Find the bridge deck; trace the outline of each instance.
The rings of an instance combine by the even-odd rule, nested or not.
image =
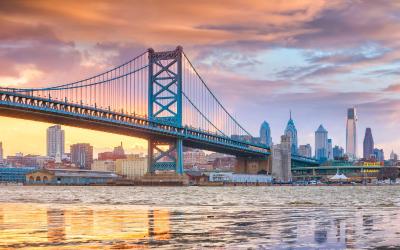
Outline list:
[[[268,148],[246,142],[235,140],[231,138],[218,135],[185,127],[179,127],[150,120],[145,117],[134,116],[82,105],[54,100],[36,97],[9,92],[0,91],[0,115],[31,120],[61,124],[78,127],[114,133],[137,137],[145,139],[153,138],[174,139],[179,137],[184,139],[184,145],[201,149],[230,154],[238,156],[253,157],[265,157],[271,153]]]

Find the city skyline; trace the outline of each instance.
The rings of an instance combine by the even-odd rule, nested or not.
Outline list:
[[[393,2],[382,4],[372,2],[318,1],[255,3],[244,11],[226,10],[225,4],[217,3],[182,5],[176,2],[141,4],[139,13],[134,3],[127,4],[122,2],[108,6],[107,2],[85,3],[71,1],[67,4],[54,6],[45,2],[26,3],[17,1],[3,4],[2,13],[3,20],[1,57],[0,85],[5,86],[32,87],[43,86],[48,83],[73,81],[99,72],[127,60],[150,47],[160,49],[171,49],[180,43],[196,63],[200,72],[205,72],[207,82],[228,109],[240,121],[247,121],[244,125],[255,137],[258,133],[259,125],[263,120],[268,120],[271,128],[273,141],[279,141],[282,129],[287,120],[287,110],[292,109],[298,132],[298,145],[314,142],[314,129],[321,123],[328,127],[335,144],[345,146],[345,109],[355,106],[359,112],[358,132],[374,125],[376,146],[388,152],[400,152],[400,138],[393,138],[400,120],[398,113],[400,102],[396,95],[400,90],[400,86],[396,79],[398,42],[395,35],[399,25],[395,17],[399,6]],[[34,141],[40,131],[34,122],[19,120],[10,124],[8,118],[1,117],[2,136],[12,133],[13,129],[22,129],[25,123],[30,124],[29,129],[10,141],[23,140]],[[129,22],[131,16],[143,17],[147,10],[158,10],[159,16],[151,18],[141,18],[135,22]],[[77,137],[92,133],[85,130],[73,130]],[[24,145],[17,151],[28,152],[38,150]],[[192,15],[176,15],[176,11],[184,11]],[[339,27],[333,33],[327,32],[331,26]],[[362,141],[359,137],[356,148],[362,149]],[[79,13],[69,12],[79,5]],[[206,21],[200,13],[209,13]],[[163,27],[153,25],[162,21]],[[355,16],[360,22],[352,22]],[[107,141],[112,135],[104,135]]]

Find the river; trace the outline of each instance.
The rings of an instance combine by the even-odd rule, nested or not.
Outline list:
[[[400,186],[346,186],[244,187],[95,187],[37,186],[0,186],[0,249],[16,248],[21,249],[128,249],[132,248],[191,249],[215,248],[226,249],[320,249],[400,248]]]

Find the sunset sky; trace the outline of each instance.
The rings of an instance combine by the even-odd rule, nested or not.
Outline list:
[[[184,50],[207,83],[221,101],[253,135],[258,135],[259,127],[264,119],[270,123],[274,142],[278,143],[288,120],[290,108],[298,131],[299,144],[309,143],[314,147],[314,132],[321,123],[328,131],[333,143],[345,147],[345,128],[346,108],[356,106],[358,113],[358,156],[362,155],[362,142],[366,127],[371,127],[376,146],[384,148],[386,159],[392,149],[400,153],[400,66],[400,1],[338,1],[332,0],[248,1],[44,1],[0,1],[0,86],[27,87],[47,86],[82,79],[124,62],[151,47],[157,50],[173,49],[178,45],[182,45]],[[45,129],[49,124],[0,117],[0,139],[3,143],[6,156],[16,152],[45,154]],[[121,140],[130,152],[145,151],[146,144],[144,140],[74,128],[66,128],[66,146],[78,142],[89,142],[93,144],[97,152],[116,146]]]

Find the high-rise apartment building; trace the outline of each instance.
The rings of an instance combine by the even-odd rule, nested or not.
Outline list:
[[[349,108],[347,111],[346,135],[346,153],[350,159],[356,159],[357,157],[357,120],[356,109],[354,108]]]
[[[60,125],[56,125],[49,127],[47,130],[47,156],[60,159],[63,157],[65,149],[65,135],[64,130],[62,130]]]
[[[269,147],[273,146],[272,145],[271,131],[270,128],[269,124],[265,121],[264,121],[261,126],[260,131],[260,137],[261,143],[267,145]]]
[[[371,128],[366,128],[363,144],[363,158],[366,160],[370,159],[374,154],[374,142],[372,134]]]
[[[324,128],[322,124],[321,124],[315,132],[315,155],[316,159],[320,161],[324,161],[328,159],[328,131]]]
[[[297,137],[297,130],[291,116],[291,111],[290,113],[290,117],[283,135],[290,137],[291,145],[291,154],[296,155],[297,153],[298,142]]]
[[[79,144],[75,144],[71,145],[70,151],[71,157],[71,162],[75,164],[78,167],[82,169],[90,169],[91,165],[93,162],[93,146],[87,143],[77,143]]]

